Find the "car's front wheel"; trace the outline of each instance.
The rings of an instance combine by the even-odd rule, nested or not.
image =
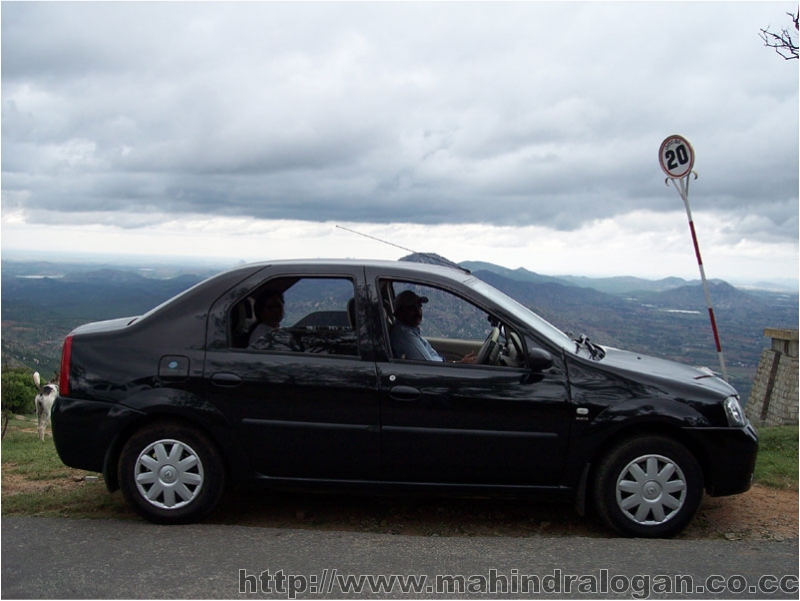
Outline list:
[[[610,526],[626,536],[641,537],[670,537],[681,531],[691,522],[702,500],[703,488],[703,474],[698,462],[685,446],[669,438],[658,436],[643,436],[626,440],[609,452],[601,462],[597,471],[594,484],[595,503],[600,517]]]
[[[164,422],[150,425],[136,432],[125,445],[121,453],[118,466],[120,487],[125,499],[138,514],[153,522],[165,524],[187,523],[199,520],[210,512],[222,497],[225,477],[223,465],[216,447],[204,434],[193,428],[172,422]]]

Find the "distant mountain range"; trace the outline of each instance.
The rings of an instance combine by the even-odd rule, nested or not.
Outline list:
[[[472,272],[489,271],[510,279],[529,282],[551,282],[588,288],[611,294],[625,294],[647,292],[661,292],[682,287],[701,285],[701,280],[687,280],[677,277],[670,277],[657,280],[652,280],[630,276],[600,277],[574,276],[569,275],[547,276],[536,273],[523,268],[511,269],[485,262],[473,261],[466,261],[458,264]],[[766,282],[759,285],[748,286],[748,289],[753,289],[780,292],[797,292],[797,288],[789,284],[784,284],[777,282]],[[712,284],[724,283],[723,280],[713,279],[708,282]],[[414,260],[407,257],[401,260]]]
[[[546,276],[522,268],[510,269],[487,262],[467,261],[456,264],[438,255],[431,253],[422,254],[414,253],[399,260],[457,266],[468,270],[485,281],[507,292],[511,289],[515,298],[529,296],[531,291],[536,290],[535,300],[546,305],[548,299],[560,306],[589,306],[601,303],[611,306],[621,306],[631,301],[638,301],[644,305],[679,310],[699,310],[705,313],[707,305],[701,280],[688,281],[677,277],[652,280],[627,276],[600,278],[592,278],[581,276]],[[759,310],[764,308],[764,296],[771,296],[769,291],[741,290],[722,280],[715,279],[708,282],[709,292],[716,309]],[[779,298],[792,299],[792,295],[788,293],[775,293]]]
[[[89,319],[93,320],[141,314],[179,293],[203,279],[199,276],[186,274],[167,279],[151,278],[133,272],[106,268],[93,271],[76,271],[50,276],[11,275],[4,267],[2,273],[3,319],[21,305],[41,308],[47,314],[74,319]]]

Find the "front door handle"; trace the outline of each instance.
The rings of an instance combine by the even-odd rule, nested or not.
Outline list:
[[[211,380],[214,385],[222,387],[235,387],[241,384],[242,380],[240,376],[232,373],[223,372],[219,372],[212,375]]]
[[[390,396],[393,400],[409,402],[418,400],[421,396],[421,391],[417,388],[406,386],[396,386],[390,389]]]

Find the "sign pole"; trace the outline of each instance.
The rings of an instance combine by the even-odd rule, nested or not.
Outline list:
[[[684,203],[695,252],[700,272],[721,371],[723,379],[728,383],[728,377],[714,312],[696,233],[688,197],[690,176],[697,178],[697,174],[692,171],[694,160],[694,152],[689,142],[681,136],[674,135],[664,140],[659,151],[659,159],[662,168],[667,175],[665,182],[668,186],[671,179],[674,183],[676,188]]]

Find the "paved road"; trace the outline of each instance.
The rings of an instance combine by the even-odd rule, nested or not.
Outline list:
[[[571,598],[667,598],[681,587],[711,586],[700,598],[797,598],[798,542],[650,540],[588,538],[428,537],[215,525],[157,526],[140,521],[82,520],[8,517],[2,519],[2,598],[89,598],[94,599],[295,597],[300,598],[362,597],[415,598],[485,596],[491,591],[525,592],[524,597],[553,597],[545,591],[554,591]],[[371,591],[366,575],[425,577],[417,593],[401,591],[409,580],[384,580],[384,586],[393,581],[394,588]],[[347,589],[348,583],[363,586],[361,595]]]

